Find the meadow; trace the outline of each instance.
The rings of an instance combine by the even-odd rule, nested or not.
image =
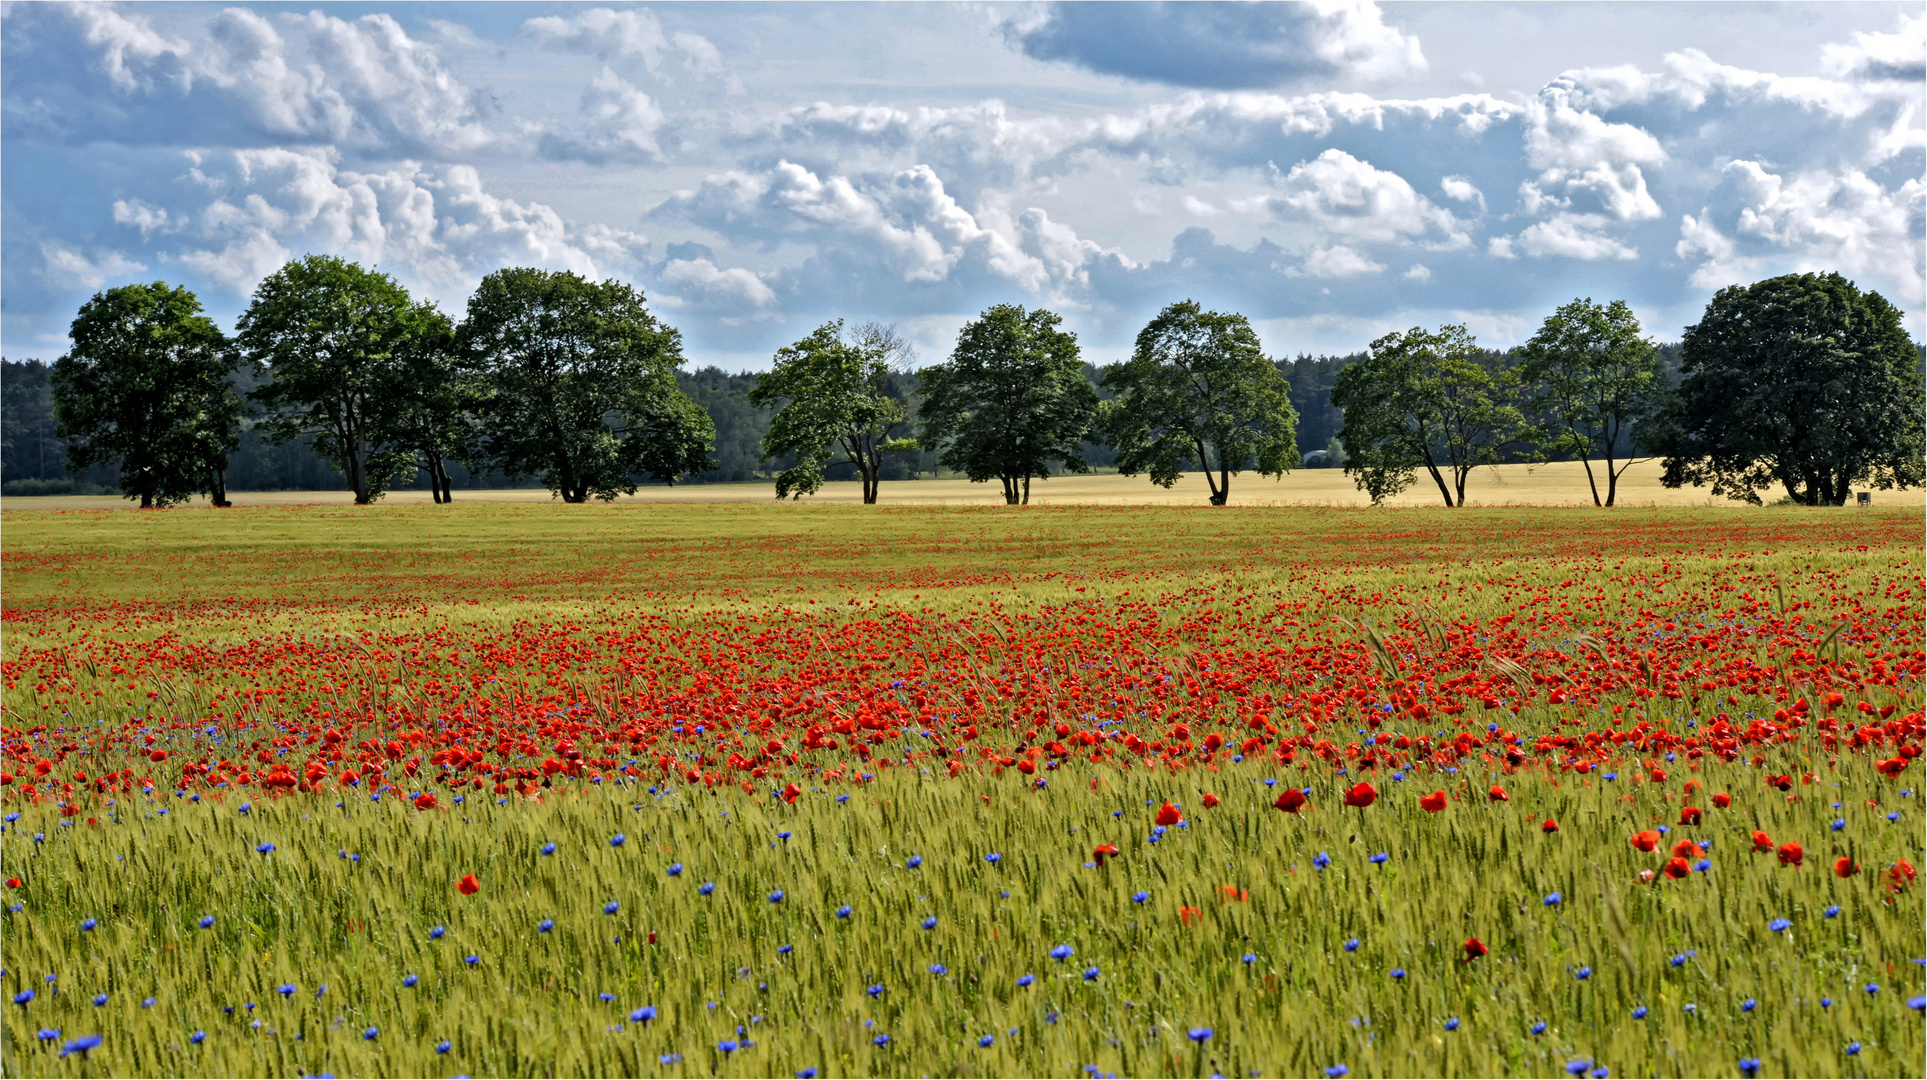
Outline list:
[[[481,504],[4,513],[0,840],[0,1068],[10,1075],[1923,1075],[1927,975],[1922,896],[1923,564],[1920,509],[1656,508],[875,507],[626,501],[610,506]]]

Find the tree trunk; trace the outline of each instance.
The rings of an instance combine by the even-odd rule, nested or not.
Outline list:
[[[1214,505],[1223,506],[1228,504],[1229,482],[1228,469],[1224,468],[1221,463],[1219,478],[1218,489],[1213,501]]]
[[[1425,454],[1425,464],[1428,471],[1440,491],[1446,507],[1450,508],[1455,506],[1452,493],[1440,471],[1433,460],[1428,449]]]
[[[1466,478],[1471,470],[1471,466],[1454,466],[1454,480],[1457,496],[1457,506],[1463,508],[1465,504],[1465,486]]]
[[[1003,486],[1006,505],[1019,505],[1019,493],[1015,476],[1007,475],[1000,478]]]
[[[232,506],[226,496],[225,479],[225,468],[216,468],[212,470],[213,479],[210,503],[215,507],[224,508]]]
[[[438,455],[436,459],[436,468],[439,475],[439,481],[441,488],[442,500],[444,504],[452,503],[452,483],[446,469],[445,461]]]
[[[1023,487],[1022,504],[1028,506],[1030,491],[1030,476],[1027,472],[1023,479]]]
[[[153,508],[153,499],[152,492],[144,490],[140,496],[140,509],[149,509]]]
[[[1590,462],[1590,455],[1582,457],[1582,461],[1587,477],[1590,490],[1596,507],[1604,505],[1611,505],[1610,498],[1602,505],[1598,488]],[[1611,461],[1610,452],[1608,452],[1607,461],[1607,471],[1611,477]]]
[[[1608,462],[1608,488],[1606,500],[1604,505],[1609,508],[1615,506],[1618,472],[1613,470],[1610,456]]]

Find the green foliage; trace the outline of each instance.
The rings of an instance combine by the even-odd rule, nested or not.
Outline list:
[[[1188,300],[1167,306],[1138,336],[1133,358],[1106,371],[1102,385],[1118,395],[1114,403],[1106,403],[1102,426],[1117,454],[1117,469],[1127,476],[1146,471],[1153,482],[1169,489],[1192,461],[1207,475],[1211,505],[1225,505],[1229,496],[1229,478],[1247,468],[1277,479],[1296,463],[1295,411],[1289,399],[1288,385],[1264,353],[1245,316],[1204,311]]]
[[[238,439],[240,405],[227,384],[231,367],[225,338],[190,290],[157,282],[150,285],[128,285],[101,292],[81,307],[69,333],[74,348],[54,364],[51,374],[52,401],[60,435],[67,438],[69,466],[78,469],[101,463],[118,463],[120,490],[146,507],[171,505],[208,491],[218,504],[225,501],[221,474]]]
[[[1638,458],[1620,455],[1632,431],[1657,410],[1667,389],[1657,347],[1642,336],[1638,320],[1622,300],[1601,306],[1588,299],[1576,299],[1560,307],[1518,352],[1520,379],[1531,388],[1533,406],[1550,417],[1550,429],[1537,437],[1542,455],[1554,458],[1577,457],[1584,462],[1595,505],[1614,506],[1618,477]],[[1594,458],[1604,459],[1607,489],[1603,501],[1590,464]]]
[[[1005,304],[992,307],[963,328],[949,362],[920,371],[922,445],[941,447],[939,462],[977,482],[999,479],[1008,506],[1027,502],[1031,477],[1049,477],[1052,463],[1069,472],[1088,472],[1082,445],[1094,426],[1098,393],[1085,376],[1074,334],[1059,329],[1061,318],[1050,311]]]
[[[1448,325],[1433,333],[1420,328],[1385,336],[1372,343],[1369,359],[1340,371],[1334,387],[1333,402],[1344,414],[1344,427],[1339,434],[1347,455],[1345,470],[1376,503],[1411,486],[1420,465],[1436,483],[1447,507],[1464,505],[1466,476],[1477,466],[1498,463],[1500,451],[1521,436],[1525,422],[1515,403],[1519,374],[1480,350],[1471,334],[1461,325]]]
[[[343,474],[359,506],[374,502],[393,484],[414,473],[419,442],[413,422],[424,358],[447,333],[447,319],[431,306],[414,304],[405,289],[388,276],[336,257],[310,254],[281,268],[262,282],[238,325],[237,342],[249,360],[272,379],[250,395],[268,411],[263,426],[276,443],[312,436],[314,451]]]
[[[632,474],[643,474],[666,483],[707,468],[715,434],[713,422],[678,386],[677,369],[683,361],[679,334],[647,312],[641,291],[618,281],[590,282],[573,273],[514,267],[488,275],[471,298],[458,338],[485,391],[478,404],[483,430],[471,461],[514,477],[535,476],[567,502],[583,503],[591,496],[606,500],[637,490]]]
[[[1718,291],[1698,324],[1687,329],[1682,347],[1682,381],[1668,408],[1646,425],[1644,441],[1663,448],[1666,486],[1711,484],[1713,493],[1758,505],[1756,490],[1778,483],[1794,501],[1808,505],[1843,505],[1857,483],[1881,489],[1921,485],[1927,444],[1919,350],[1903,330],[1899,311],[1876,292],[1863,293],[1837,273],[1787,275]]]
[[[916,450],[917,443],[900,435],[909,422],[904,401],[890,392],[890,359],[904,351],[899,338],[879,327],[863,327],[846,339],[840,320],[823,324],[807,337],[776,352],[772,370],[760,378],[748,395],[751,406],[777,409],[761,445],[765,459],[794,454],[797,462],[776,478],[777,499],[815,494],[824,481],[823,470],[838,453],[859,472],[865,505],[877,502],[884,453]]]

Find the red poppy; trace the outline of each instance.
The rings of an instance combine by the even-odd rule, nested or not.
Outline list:
[[[788,783],[782,791],[782,797],[786,803],[794,803],[798,797],[802,794],[802,790],[796,783]]]
[[[1633,835],[1630,839],[1631,844],[1638,850],[1644,852],[1652,852],[1656,849],[1660,840],[1660,834],[1653,830],[1643,830]]]
[[[1679,824],[1684,825],[1697,826],[1701,824],[1702,814],[1698,807],[1686,806],[1681,809]]]
[[[1882,760],[1876,763],[1876,769],[1883,774],[1891,778],[1897,778],[1906,768],[1908,761],[1906,757],[1897,756],[1893,758]]]
[[[1729,793],[1721,792],[1712,796],[1712,801],[1717,808],[1724,809],[1730,807],[1732,799]]]
[[[1905,858],[1899,860],[1889,868],[1887,876],[1892,883],[1893,888],[1897,892],[1903,889],[1917,877],[1917,869]]]
[[[1752,832],[1753,851],[1758,852],[1771,852],[1774,847],[1772,840],[1764,831],[1756,830]]]
[[[1686,839],[1682,839],[1674,844],[1671,849],[1672,855],[1679,858],[1692,858],[1703,857],[1705,852],[1696,842]]]
[[[653,930],[647,932],[647,938],[648,944],[653,945],[657,943],[658,932]]]
[[[1295,813],[1307,805],[1308,799],[1302,790],[1294,788],[1286,788],[1277,798],[1274,802],[1275,808],[1288,812]]]
[[[1181,923],[1185,925],[1189,925],[1202,918],[1202,912],[1199,908],[1187,906],[1180,906],[1180,915]]]
[[[1036,767],[1034,763],[1029,759],[1019,760],[1016,766],[1020,772],[1026,775],[1034,774]]]
[[[1508,801],[1509,795],[1503,787],[1494,785],[1489,788],[1488,797],[1490,801],[1497,802]]]
[[[1347,806],[1362,808],[1368,807],[1374,803],[1378,795],[1378,791],[1368,783],[1361,781],[1345,793],[1344,801]]]
[[[473,874],[469,874],[462,877],[457,884],[458,891],[464,895],[472,895],[478,891],[480,887],[479,882]]]
[[[418,810],[427,811],[435,808],[437,804],[436,797],[433,792],[425,792],[412,801]]]
[[[1559,827],[1555,820],[1547,819],[1541,825],[1542,832],[1546,834],[1551,834],[1559,831]]]
[[[1421,808],[1430,813],[1436,813],[1442,811],[1447,804],[1447,797],[1443,791],[1437,791],[1433,793],[1421,796],[1419,800]]]
[[[1181,812],[1167,800],[1162,805],[1156,813],[1155,820],[1156,825],[1168,827],[1174,826],[1182,820]]]
[[[22,880],[18,877],[10,877],[5,882],[6,886],[11,889],[17,889],[23,886]]]
[[[1691,872],[1690,864],[1682,857],[1673,857],[1663,866],[1663,871],[1668,877],[1676,880],[1688,877]]]
[[[1471,937],[1466,940],[1463,947],[1465,952],[1465,961],[1470,962],[1487,954],[1489,950],[1477,937]]]
[[[1219,797],[1212,793],[1203,793],[1202,800],[1203,805],[1207,808],[1213,808],[1219,805],[1221,801]]]
[[[1783,792],[1789,791],[1792,785],[1792,779],[1790,775],[1777,775],[1767,774],[1764,782],[1769,786],[1774,787]]]
[[[1804,854],[1802,846],[1796,842],[1788,842],[1780,846],[1778,850],[1778,858],[1782,866],[1801,867]]]
[[[1120,849],[1114,844],[1106,843],[1098,846],[1094,849],[1093,858],[1099,868],[1103,868],[1107,857],[1121,854]]]
[[[1849,857],[1843,856],[1836,859],[1833,865],[1833,870],[1836,876],[1843,878],[1851,877],[1859,868]]]

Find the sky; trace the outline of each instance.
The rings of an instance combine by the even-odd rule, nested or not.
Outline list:
[[[1522,343],[1557,305],[1578,297],[1627,300],[1654,339],[1676,341],[1717,289],[1788,272],[1836,270],[1897,304],[1918,339],[1927,310],[1927,20],[1918,3],[1312,3],[1294,4],[672,4],[0,4],[0,349],[10,359],[58,357],[77,308],[104,287],[157,280],[189,286],[227,329],[266,274],[310,251],[376,266],[458,319],[481,276],[507,266],[534,266],[635,283],[656,315],[681,331],[690,365],[763,371],[776,350],[832,319],[894,323],[928,364],[947,359],[961,325],[997,302],[1050,307],[1097,364],[1120,360],[1159,308],[1183,299],[1248,316],[1272,356],[1352,353],[1387,332],[1461,322],[1493,348]]]

